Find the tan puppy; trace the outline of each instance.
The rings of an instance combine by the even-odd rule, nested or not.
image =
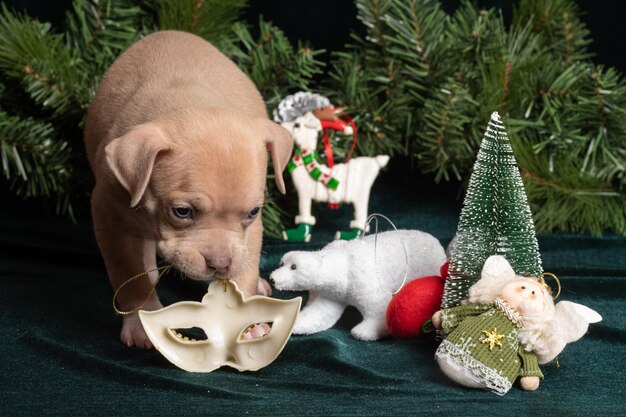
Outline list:
[[[262,234],[260,212],[264,199],[268,150],[272,157],[277,185],[284,194],[284,185],[281,173],[291,155],[292,141],[288,131],[268,120],[262,98],[250,80],[229,60],[211,45],[197,36],[180,32],[167,31],[149,35],[132,46],[116,60],[105,75],[88,112],[85,132],[86,150],[97,181],[91,197],[95,233],[112,286],[116,289],[131,276],[156,268],[156,253],[193,279],[227,278],[235,280],[246,295],[268,292],[267,283],[259,278],[259,263]],[[120,310],[136,310],[150,294],[151,283],[142,278],[123,288],[118,297]],[[150,343],[136,314],[124,317],[121,338],[126,345],[150,348]],[[154,293],[142,308],[157,309],[162,305]],[[152,272],[149,280],[155,281],[158,273]]]

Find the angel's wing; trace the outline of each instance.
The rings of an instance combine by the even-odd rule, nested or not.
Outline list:
[[[595,323],[601,321],[602,317],[595,311],[583,305],[567,301],[563,301],[556,304],[555,309],[555,318],[557,325],[557,331],[560,337],[566,343],[571,343],[581,338],[587,331],[589,323]]]
[[[594,310],[590,308],[580,304],[570,302],[566,302],[573,307],[577,314],[585,319],[589,323],[596,323],[601,321],[602,319],[601,315]],[[561,303],[556,304],[560,305]]]
[[[555,315],[556,329],[555,334],[551,335],[549,345],[550,343],[549,352],[544,352],[539,358],[539,363],[545,363],[549,362],[559,355],[564,348],[566,344],[579,340],[587,331],[590,323],[595,323],[601,321],[602,317],[595,311],[583,305],[566,301],[561,301],[555,305]]]

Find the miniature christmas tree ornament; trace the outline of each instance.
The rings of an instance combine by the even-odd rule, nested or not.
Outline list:
[[[470,180],[456,235],[450,246],[450,255],[449,278],[446,282],[442,304],[443,307],[454,307],[467,297],[467,291],[480,277],[480,272],[487,258],[492,255],[503,255],[519,275],[539,276],[543,271],[532,216],[519,169],[509,140],[499,115],[493,112],[480,147]]]
[[[139,316],[148,336],[155,347],[162,355],[179,368],[191,372],[210,372],[222,366],[229,366],[241,371],[256,371],[270,364],[277,358],[289,339],[301,305],[301,296],[287,301],[261,296],[253,296],[246,299],[235,283],[229,280],[215,280],[209,285],[207,293],[200,302],[187,301],[176,303],[156,311],[139,310]],[[200,329],[206,339],[198,340],[188,336],[187,332]],[[260,332],[256,328],[267,329]]]
[[[298,194],[299,213],[295,218],[296,227],[283,231],[283,239],[289,241],[308,242],[311,238],[311,231],[317,220],[311,213],[312,201],[328,202],[331,207],[337,207],[341,203],[351,203],[354,207],[354,218],[350,223],[350,231],[337,231],[335,238],[347,240],[357,238],[363,234],[362,227],[368,216],[368,206],[371,187],[381,168],[385,167],[390,159],[388,155],[351,158],[356,142],[356,127],[350,118],[346,116],[348,123],[337,116],[342,113],[342,109],[333,107],[328,99],[320,95],[306,92],[299,92],[283,99],[274,113],[274,120],[290,132],[296,144],[296,152],[287,167]],[[335,164],[332,147],[327,134],[328,129],[339,131],[346,135],[353,135],[353,142],[344,162]],[[317,152],[319,132],[323,132],[323,142],[327,164],[320,163]]]

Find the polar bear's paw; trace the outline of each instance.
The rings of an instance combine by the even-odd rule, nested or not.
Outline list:
[[[370,319],[365,319],[359,324],[353,328],[352,327],[351,333],[355,338],[366,341],[372,341],[381,339],[389,336],[389,332],[385,320],[381,320],[369,318]]]

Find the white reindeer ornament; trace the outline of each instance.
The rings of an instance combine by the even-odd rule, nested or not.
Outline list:
[[[295,218],[296,227],[283,231],[283,239],[290,241],[310,241],[311,231],[317,220],[311,213],[312,201],[327,202],[331,205],[337,205],[341,203],[352,203],[354,208],[354,217],[350,224],[350,231],[336,232],[335,239],[353,239],[362,235],[362,228],[368,216],[368,207],[371,188],[381,168],[385,167],[389,160],[389,155],[380,155],[373,157],[358,157],[350,159],[349,154],[345,163],[333,164],[332,155],[327,153],[329,165],[320,164],[315,157],[319,133],[325,128],[339,130],[348,135],[354,134],[354,128],[337,117],[337,113],[343,109],[335,109],[327,98],[316,94],[300,92],[283,99],[274,113],[274,120],[290,131],[296,144],[296,151],[288,167],[298,194],[299,206],[299,213]]]

